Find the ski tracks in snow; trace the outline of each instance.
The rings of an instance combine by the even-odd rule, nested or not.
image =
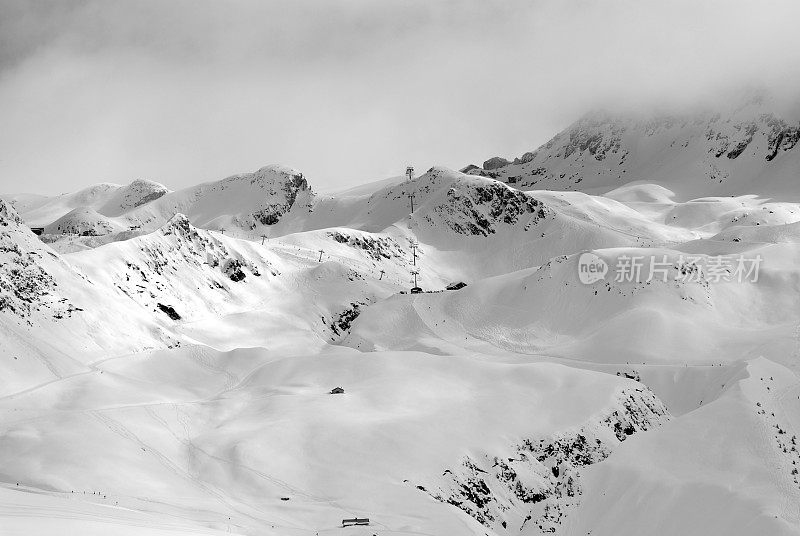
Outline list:
[[[232,503],[223,492],[214,486],[198,478],[180,467],[167,456],[140,438],[122,423],[105,414],[104,410],[87,410],[87,413],[93,417],[115,434],[133,443],[154,457],[158,463],[171,473],[180,478],[189,481],[190,483],[215,499],[227,509],[260,524],[282,525],[274,521],[258,517],[246,512],[240,507]],[[259,512],[260,510],[249,505],[245,505]]]

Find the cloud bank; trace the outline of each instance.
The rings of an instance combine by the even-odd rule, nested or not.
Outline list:
[[[798,2],[712,1],[356,0],[170,0],[94,0],[39,2],[1,0],[0,17],[0,192],[61,193],[102,181],[125,183],[136,178],[151,178],[174,189],[279,162],[302,169],[316,187],[328,190],[402,173],[409,162],[422,170],[436,163],[456,167],[496,154],[514,156],[536,147],[591,107],[611,103],[642,105],[713,100],[730,88],[752,83],[794,96],[800,79],[800,51],[795,42]]]

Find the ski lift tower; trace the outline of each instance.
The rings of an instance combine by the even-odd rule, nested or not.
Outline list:
[[[413,166],[407,166],[406,171],[407,184],[411,185],[414,177],[414,170]],[[411,208],[411,213],[415,212],[414,211],[414,195],[413,191],[409,190],[408,196],[410,200]]]
[[[413,282],[414,286],[411,289],[411,294],[415,294],[422,293],[422,289],[418,286],[417,280],[419,275],[419,269],[414,269],[410,271],[413,276]]]
[[[412,252],[412,265],[416,266],[416,260],[417,256],[416,251],[418,248],[418,243],[413,239],[409,241],[410,250],[411,248]]]

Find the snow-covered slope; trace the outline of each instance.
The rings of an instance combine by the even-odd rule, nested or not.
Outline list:
[[[65,377],[86,369],[86,364],[109,353],[118,354],[168,344],[171,339],[158,323],[147,318],[135,309],[130,309],[126,299],[112,288],[100,288],[43,243],[25,227],[12,208],[0,199],[0,327],[3,343],[0,347],[0,393],[14,392],[40,383]]]
[[[5,195],[4,199],[17,207],[24,221],[31,227],[45,227],[47,234],[69,234],[81,229],[105,229],[104,234],[130,229],[156,230],[177,213],[185,214],[194,225],[213,229],[236,228],[250,231],[277,223],[299,198],[298,204],[307,203],[312,195],[307,183],[300,172],[284,166],[266,166],[255,172],[237,175],[174,192],[153,181],[137,180],[126,186],[105,183],[92,186],[78,192],[50,198],[42,198],[25,195]],[[99,218],[103,220],[102,225],[98,225]]]
[[[185,216],[178,215],[154,233],[75,254],[59,255],[33,235],[9,205],[1,201],[0,321],[4,342],[2,349],[2,392],[13,392],[47,380],[69,376],[93,361],[148,349],[170,347],[199,340],[219,347],[232,348],[243,341],[240,330],[249,322],[279,331],[283,337],[273,337],[271,329],[252,332],[252,344],[274,347],[290,343],[290,333],[310,345],[309,334],[313,334],[319,346],[337,335],[333,327],[344,312],[399,290],[401,269],[385,269],[387,276],[375,282],[374,253],[359,247],[340,246],[339,254],[331,249],[324,263],[317,263],[317,250],[275,243],[269,248],[192,227]],[[229,322],[231,330],[208,331],[208,323],[217,324]],[[319,299],[319,292],[330,287],[338,289]],[[326,235],[325,244],[339,244]],[[303,307],[313,297],[314,307]],[[394,265],[401,263],[395,252]]]
[[[738,106],[702,112],[659,115],[592,113],[582,118],[539,148],[511,161],[487,161],[486,169],[473,169],[470,173],[482,173],[514,184],[523,189],[607,191],[632,181],[659,183],[679,192],[686,199],[702,196],[759,193],[763,195],[779,195],[797,202],[798,167],[800,163],[800,109],[794,106],[784,106],[767,97],[756,96]]]
[[[252,346],[276,347],[290,344],[293,334],[306,345],[318,346],[333,335],[331,326],[339,315],[359,304],[364,305],[399,289],[399,270],[388,265],[400,263],[397,255],[385,261],[387,275],[377,282],[373,250],[359,248],[358,237],[353,243],[334,248],[338,241],[328,236],[321,236],[317,240],[329,248],[323,263],[318,261],[319,254],[313,240],[306,240],[302,247],[274,240],[267,246],[196,228],[180,213],[154,233],[67,256],[72,262],[95,283],[107,288],[115,288],[143,309],[165,317],[175,317],[170,327],[182,341],[193,342],[198,340],[219,348],[234,348],[248,340]],[[371,240],[363,235],[360,240]]]
[[[759,359],[749,363],[742,379],[729,385],[722,396],[688,415],[622,446],[604,463],[587,472],[585,500],[576,514],[568,518],[568,534],[633,535],[651,532],[654,526],[663,534],[705,535],[710,534],[797,534],[800,517],[800,490],[797,417],[800,413],[800,385],[792,372],[770,361]]]
[[[336,531],[343,517],[368,516],[374,521],[370,530],[393,534],[530,534],[519,526],[559,525],[558,511],[576,507],[582,491],[581,468],[600,461],[630,437],[668,421],[665,410],[646,389],[630,380],[545,364],[505,366],[464,358],[443,358],[413,353],[360,354],[352,351],[316,356],[286,358],[261,350],[239,350],[225,354],[197,348],[104,361],[92,373],[0,401],[0,412],[9,431],[0,439],[0,449],[7,461],[6,480],[26,489],[43,489],[52,497],[135,510],[243,534],[309,534]],[[344,386],[344,395],[327,394],[334,386]]]
[[[135,208],[151,202],[169,193],[171,191],[163,185],[153,181],[139,179],[134,181],[125,187],[120,189],[102,206],[97,210],[101,214],[112,217],[121,215]]]
[[[613,269],[619,258],[640,256],[645,262],[640,271],[646,277],[654,260],[666,266],[665,278],[637,282],[617,281],[614,274],[588,286],[579,281],[579,254],[558,257],[537,268],[526,269],[477,282],[458,292],[422,295],[409,300],[398,296],[371,307],[375,312],[356,321],[346,343],[363,350],[414,349],[434,347],[451,354],[474,346],[487,353],[543,354],[603,363],[719,363],[766,355],[784,362],[783,352],[794,342],[794,327],[800,320],[800,274],[796,271],[798,244],[755,247],[748,253],[763,256],[758,282],[721,281],[713,271],[713,258],[663,249],[613,249],[593,251]],[[680,278],[687,271],[697,272],[697,277]]]
[[[75,192],[52,197],[41,197],[33,198],[27,195],[8,195],[3,197],[13,205],[28,225],[35,227],[43,227],[55,221],[74,209],[91,209],[98,212],[126,188],[118,184],[106,183],[100,183]]]
[[[128,220],[146,227],[159,226],[177,213],[185,214],[194,225],[206,228],[219,229],[234,227],[251,230],[276,223],[297,203],[302,206],[311,194],[307,181],[299,171],[283,166],[265,166],[254,173],[247,173],[169,193],[126,214]]]
[[[97,236],[109,234],[123,230],[120,225],[90,208],[76,208],[44,227],[45,234],[72,234],[86,236]]]
[[[563,194],[539,191],[523,192],[495,180],[468,175],[440,167],[435,167],[411,181],[383,188],[369,195],[350,197],[317,197],[311,212],[290,212],[272,231],[278,234],[333,227],[346,227],[390,236],[401,242],[411,239],[418,244],[423,278],[428,278],[427,288],[437,288],[442,280],[466,279],[470,280],[538,265],[557,255],[590,248],[639,245],[682,241],[699,236],[686,229],[653,221],[622,204],[610,199],[577,194]],[[414,213],[410,214],[411,195],[414,201]]]
[[[509,165],[498,159],[464,173],[436,166],[410,181],[395,178],[328,195],[318,195],[297,170],[276,165],[173,192],[160,184],[101,185],[55,198],[17,194],[0,199],[0,460],[0,532],[15,534],[186,534],[539,536],[543,534],[628,536],[800,534],[800,379],[800,234],[795,129],[790,112],[756,100],[720,116],[697,114],[649,119],[590,115],[535,153]],[[370,517],[368,526],[341,527],[342,518]],[[757,277],[739,272],[748,263],[758,259]],[[620,271],[637,258],[638,273]],[[39,238],[27,226],[47,227]]]

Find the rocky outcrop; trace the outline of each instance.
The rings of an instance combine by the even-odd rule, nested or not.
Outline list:
[[[294,205],[299,194],[309,190],[308,182],[301,173],[286,169],[282,169],[276,172],[273,167],[266,167],[257,171],[250,180],[254,184],[259,183],[266,192],[266,199],[262,207],[250,214],[252,221],[250,225],[251,229],[257,223],[264,225],[275,225]]]
[[[483,163],[483,170],[493,170],[501,168],[506,166],[511,163],[504,158],[497,156],[490,158]]]
[[[515,164],[524,164],[533,161],[536,156],[536,152],[530,152],[530,151],[525,153],[520,157],[515,158],[513,162]]]
[[[325,234],[335,241],[363,251],[370,257],[376,261],[380,261],[385,259],[400,258],[404,257],[405,253],[396,241],[389,237],[375,236],[364,234],[347,233],[342,231],[330,231]]]
[[[148,308],[156,307],[158,301],[174,303],[181,294],[175,289],[181,285],[180,274],[190,274],[207,288],[227,294],[230,290],[227,284],[243,282],[248,275],[258,277],[262,275],[258,264],[230,250],[224,242],[208,231],[194,227],[183,214],[177,214],[157,232],[133,240],[140,250],[125,261],[124,268],[112,275],[115,286],[126,295]],[[279,273],[267,265],[273,276]]]
[[[768,140],[768,150],[765,158],[768,162],[772,160],[781,152],[789,151],[794,148],[800,140],[800,125],[790,125],[785,121],[770,114],[763,118],[766,124]]]
[[[204,264],[220,269],[228,278],[235,282],[242,281],[246,277],[242,269],[246,268],[255,276],[261,275],[256,265],[245,259],[237,257],[227,248],[223,242],[207,231],[194,227],[183,214],[176,214],[159,232],[165,237],[170,239],[165,243],[159,242],[153,245],[160,246],[156,249],[144,248],[145,252],[151,253],[147,259],[147,263],[152,271],[160,275],[164,274],[164,266],[162,260],[168,247],[171,256],[178,256],[190,265],[197,266]]]
[[[229,258],[224,263],[222,267],[222,271],[231,281],[236,282],[242,281],[246,278],[246,274],[243,269],[245,265],[240,259]]]
[[[6,227],[10,225],[17,225],[22,224],[22,220],[17,213],[10,203],[7,202],[0,198],[0,226]]]
[[[646,176],[662,181],[675,167],[686,168],[686,175],[715,186],[726,183],[725,187],[741,189],[750,180],[763,180],[784,175],[786,170],[775,168],[771,173],[769,164],[781,155],[796,148],[800,139],[800,125],[795,115],[780,116],[764,100],[752,99],[737,108],[730,107],[716,111],[694,111],[690,113],[647,116],[635,113],[594,112],[586,115],[534,151],[528,151],[508,165],[493,167],[494,178],[527,189],[574,189],[599,186],[614,187]],[[710,181],[703,181],[705,168]],[[745,159],[748,165],[740,164]]]
[[[757,120],[735,123],[730,126],[723,124],[710,126],[705,137],[714,144],[711,150],[717,158],[724,155],[730,159],[735,159],[740,156],[751,143],[757,133],[762,132],[767,138],[767,152],[759,155],[767,161],[771,161],[781,152],[789,151],[795,147],[800,139],[800,124],[791,124],[771,113],[761,115]]]
[[[474,236],[486,236],[496,233],[500,226],[517,224],[522,217],[530,217],[525,230],[542,219],[552,214],[551,210],[545,207],[540,201],[525,193],[511,188],[499,182],[489,181],[478,184],[457,184],[448,190],[446,201],[434,207],[433,210],[450,229],[459,234]],[[436,225],[430,213],[426,218],[430,224]]]
[[[626,388],[619,392],[614,407],[598,418],[578,429],[555,434],[548,437],[533,437],[524,439],[503,452],[489,452],[467,456],[456,466],[444,469],[440,477],[417,483],[416,487],[435,499],[460,509],[485,526],[500,534],[518,534],[527,527],[536,526],[541,533],[557,533],[566,515],[579,503],[583,490],[581,484],[581,468],[602,461],[612,452],[617,444],[633,434],[651,429],[667,421],[670,416],[665,406],[646,387]]]
[[[620,123],[602,115],[591,115],[582,119],[570,129],[568,142],[564,145],[562,154],[564,158],[568,158],[575,152],[587,152],[599,161],[604,160],[608,154],[620,152],[621,138],[624,128]]]
[[[80,309],[75,307],[65,298],[59,297],[56,292],[58,284],[52,274],[46,269],[44,261],[48,255],[58,259],[55,254],[47,250],[23,223],[11,205],[0,199],[0,312],[7,312],[23,318],[30,317],[34,312],[41,311],[56,319],[71,315]]]
[[[338,316],[331,321],[330,326],[331,331],[337,336],[345,336],[349,331],[353,322],[357,319],[361,312],[360,307],[366,303],[358,303],[352,302],[350,307],[339,313]],[[336,337],[331,337],[331,340],[336,340]]]

